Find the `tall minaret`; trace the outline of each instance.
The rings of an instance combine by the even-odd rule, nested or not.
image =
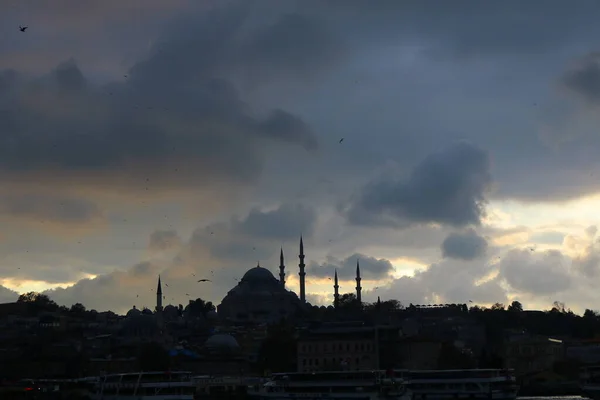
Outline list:
[[[337,308],[339,304],[339,287],[338,280],[337,269],[335,270],[334,279],[334,307]]]
[[[156,295],[157,296],[156,303],[156,312],[162,312],[163,309],[162,304],[162,298],[163,300],[161,283],[160,274],[158,278],[158,283]]]
[[[304,260],[305,256],[304,254],[303,239],[301,235],[300,242],[300,252],[299,256],[300,264],[299,262],[300,292],[300,299],[302,303],[305,303],[305,275],[306,275],[304,271],[305,267]]]
[[[358,259],[357,258],[356,275],[356,284],[357,282],[356,291],[356,297],[358,302],[360,303],[362,302],[361,297],[361,292],[362,290],[361,283],[360,268]]]
[[[280,270],[279,274],[281,286],[285,288],[285,270],[284,257],[283,250],[281,247],[280,256],[280,264],[279,268]]]

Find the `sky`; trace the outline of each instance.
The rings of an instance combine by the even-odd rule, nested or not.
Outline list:
[[[200,297],[218,304],[246,271],[259,263],[277,274],[281,247],[285,254],[288,289],[298,290],[298,243],[301,234],[305,243],[308,300],[313,304],[332,304],[332,272],[337,269],[342,293],[353,292],[355,260],[360,259],[364,301],[396,298],[406,305],[460,303],[487,305],[517,300],[530,309],[548,309],[557,300],[576,312],[600,308],[600,238],[597,227],[600,223],[600,91],[599,2],[529,2],[350,0],[103,1],[79,0],[5,0],[0,8],[0,302],[14,301],[20,292],[41,291],[60,304],[82,303],[90,309],[124,312],[132,307],[154,307],[157,276],[161,274],[166,303],[179,304]]]

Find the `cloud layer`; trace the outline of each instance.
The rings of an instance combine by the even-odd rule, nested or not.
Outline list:
[[[599,192],[597,150],[599,83],[597,3],[587,3],[576,8],[558,0],[545,1],[543,19],[538,4],[509,1],[490,3],[465,1],[444,7],[429,1],[411,3],[383,0],[376,5],[360,0],[342,2],[275,0],[231,2],[150,1],[141,6],[104,4],[85,11],[73,0],[49,9],[22,2],[0,12],[0,55],[0,268],[5,286],[20,290],[62,287],[49,292],[58,302],[124,310],[134,304],[151,306],[156,277],[161,272],[171,302],[183,302],[189,297],[204,297],[218,302],[245,270],[259,263],[275,271],[281,247],[285,252],[289,288],[297,286],[297,241],[305,236],[311,292],[317,300],[330,297],[329,279],[335,269],[345,283],[353,279],[356,260],[360,260],[366,299],[397,297],[404,302],[503,302],[517,298],[530,305],[551,303],[550,296],[578,306],[599,300],[588,283],[598,274],[599,257],[595,216],[572,207],[540,211],[561,202],[588,199]],[[25,34],[14,27],[14,20],[31,26]],[[198,276],[211,278],[210,286],[196,283]]]

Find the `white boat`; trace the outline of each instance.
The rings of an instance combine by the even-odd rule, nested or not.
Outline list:
[[[513,370],[499,369],[466,369],[464,370],[448,370],[396,371],[396,373],[405,379],[407,388],[414,400],[473,399],[500,400],[515,400],[519,389]]]
[[[338,371],[334,372],[290,373],[274,374],[266,383],[248,388],[248,398],[260,400],[285,400],[301,398],[307,400],[319,399],[344,400],[410,400],[410,395],[406,393],[406,389],[401,379],[387,377],[384,371]]]
[[[91,396],[91,400],[193,400],[196,389],[190,372],[182,371],[169,371],[167,372],[144,372],[115,374],[107,375],[97,378]]]

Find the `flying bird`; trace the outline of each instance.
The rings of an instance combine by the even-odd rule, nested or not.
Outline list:
[[[342,143],[344,140],[343,136],[339,141],[339,143]]]
[[[198,280],[198,282],[211,282],[211,280],[207,279],[202,279]]]
[[[28,28],[28,26],[19,26],[19,30],[22,32],[25,32]]]

